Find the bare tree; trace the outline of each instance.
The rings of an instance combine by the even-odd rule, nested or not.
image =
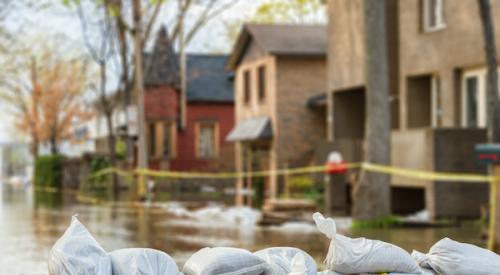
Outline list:
[[[390,165],[390,119],[388,58],[386,28],[386,0],[364,0],[363,5],[365,32],[364,38],[365,46],[366,111],[365,140],[365,162],[372,163]],[[353,217],[357,220],[370,220],[384,217],[390,215],[390,177],[384,174],[362,171],[359,181],[353,191]]]
[[[500,143],[500,101],[498,91],[497,55],[495,41],[495,33],[494,22],[492,17],[491,4],[489,0],[478,0],[479,10],[482,25],[485,49],[485,58],[487,66],[487,114],[488,136],[488,142],[493,143]],[[496,214],[495,216],[491,216],[491,225],[494,230],[494,236],[490,236],[488,244],[489,249],[496,250],[500,250],[500,208],[497,203],[496,207],[496,211],[490,214]],[[493,197],[500,198],[500,193],[496,184],[492,184],[490,190],[492,199]],[[492,168],[491,173],[497,173],[500,171],[492,171],[499,168]]]
[[[117,98],[116,94],[108,92],[108,64],[115,55],[116,27],[109,6],[104,2],[93,3],[76,1],[76,9],[80,22],[82,35],[84,43],[91,58],[99,67],[99,81],[98,85],[91,84],[91,89],[96,92],[96,105],[97,113],[104,116],[106,122],[107,132],[107,145],[109,153],[109,158],[111,166],[115,166],[117,161],[116,150],[116,136],[113,116],[117,106]],[[112,179],[115,198],[117,197],[118,187],[118,181],[116,175],[113,175]],[[91,15],[86,14],[86,11],[91,13]],[[115,89],[115,93],[118,93],[118,89]]]

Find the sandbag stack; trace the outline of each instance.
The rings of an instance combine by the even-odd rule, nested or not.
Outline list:
[[[204,248],[193,254],[184,265],[181,273],[173,259],[167,254],[161,251],[145,248],[135,248],[121,249],[108,253],[98,243],[76,217],[72,217],[71,224],[62,236],[51,249],[49,259],[49,274],[54,275],[217,275],[304,275],[381,274],[400,275],[409,274],[432,275],[500,275],[500,256],[488,250],[469,244],[460,243],[445,237],[434,245],[427,254],[415,251],[411,255],[395,245],[380,241],[361,238],[353,239],[337,233],[335,221],[316,212],[313,217],[319,231],[328,237],[331,241],[325,261],[328,270],[318,273],[314,259],[304,251],[294,247],[275,247],[263,249],[253,253],[244,249],[227,247]]]

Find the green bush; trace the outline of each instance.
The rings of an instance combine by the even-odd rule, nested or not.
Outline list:
[[[90,176],[89,180],[93,185],[97,184],[98,185],[106,183],[109,179],[109,175],[92,176],[94,175],[98,172],[105,169],[111,167],[110,163],[106,158],[102,157],[93,157],[90,163]]]
[[[34,182],[35,186],[44,187],[51,187],[60,188],[62,185],[63,169],[63,165],[64,157],[61,155],[48,155],[38,157],[35,161],[35,165]]]

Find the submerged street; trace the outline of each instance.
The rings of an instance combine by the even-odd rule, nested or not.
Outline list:
[[[225,208],[215,205],[207,206],[203,208],[187,210],[182,204],[171,202],[156,202],[148,207],[143,204],[122,202],[93,205],[78,203],[74,197],[66,194],[60,201],[51,199],[54,194],[34,195],[30,187],[14,186],[0,183],[0,274],[47,274],[47,260],[50,249],[69,224],[71,216],[75,214],[107,251],[129,247],[149,247],[165,251],[174,258],[180,268],[190,255],[201,248],[209,246],[225,246],[240,247],[253,251],[266,247],[291,246],[300,248],[312,255],[320,266],[328,250],[329,240],[317,231],[313,224],[292,223],[271,227],[261,227],[254,224],[260,213],[254,210],[237,208]],[[460,241],[486,246],[480,237],[481,227],[471,222],[460,227],[416,229],[371,229],[349,230],[349,219],[340,217],[337,221],[340,231],[349,236],[377,239],[393,243],[411,252],[412,248],[425,252],[437,241],[445,236]]]

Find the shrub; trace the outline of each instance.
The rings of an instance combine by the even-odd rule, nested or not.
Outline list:
[[[34,182],[35,186],[52,187],[59,188],[62,186],[63,170],[63,165],[64,157],[61,155],[49,155],[38,157],[35,161],[35,165]]]
[[[90,163],[90,177],[89,181],[93,184],[103,184],[107,182],[109,178],[109,175],[107,175],[93,176],[93,175],[102,170],[110,167],[110,163],[109,162],[106,158],[102,157],[93,157]]]

